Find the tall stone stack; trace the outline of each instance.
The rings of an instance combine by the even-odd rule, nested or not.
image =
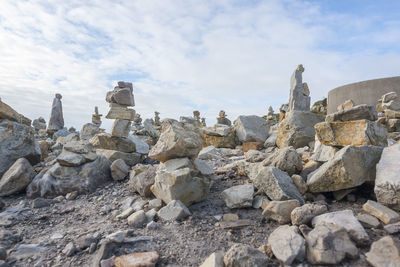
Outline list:
[[[97,148],[96,152],[105,156],[112,161],[122,158],[127,164],[132,166],[141,161],[141,155],[136,152],[136,143],[128,136],[131,129],[131,123],[135,117],[135,110],[129,107],[135,106],[132,83],[128,82],[119,81],[117,86],[111,91],[107,92],[106,100],[109,104],[110,108],[106,118],[115,120],[111,130],[111,134],[105,133],[101,133],[96,135],[89,140]]]

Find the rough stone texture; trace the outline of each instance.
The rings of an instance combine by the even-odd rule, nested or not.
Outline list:
[[[167,204],[173,200],[179,200],[183,202],[186,206],[190,206],[192,204],[196,202],[202,201],[207,195],[209,191],[210,184],[208,178],[193,177],[189,168],[185,168],[177,170],[171,172],[165,171],[159,171],[155,178],[155,182],[153,186],[151,186],[151,190],[157,198],[163,200]]]
[[[33,165],[37,164],[40,160],[41,155],[39,146],[34,137],[34,130],[30,127],[16,122],[12,122],[8,120],[0,121],[0,176],[2,176],[14,163],[17,159],[24,157]]]
[[[249,142],[265,142],[269,135],[269,127],[266,120],[258,116],[252,115],[250,116],[240,116],[235,120],[233,124],[235,129],[236,135],[240,143]]]
[[[302,73],[304,72],[304,68],[301,64],[297,66],[291,77],[290,86],[290,94],[289,107],[289,111],[295,110],[304,111],[310,111],[310,101],[311,99],[309,95],[310,93],[307,84],[302,82]]]
[[[120,181],[126,179],[124,178],[128,176],[130,170],[129,166],[125,163],[123,159],[117,159],[112,163],[110,168],[111,170],[111,175],[114,181]]]
[[[206,161],[199,159],[195,159],[193,162],[194,167],[196,172],[203,176],[209,176],[213,174],[214,174],[214,170]]]
[[[150,150],[149,155],[150,158],[164,162],[170,159],[185,157],[193,158],[197,156],[202,147],[203,141],[202,135],[197,131],[193,125],[181,123],[175,120],[171,119],[167,119],[163,121],[162,127],[162,131],[159,139],[155,146]]]
[[[81,154],[79,154],[65,150],[66,149],[63,149],[61,154],[57,157],[57,161],[60,165],[65,166],[72,167],[76,167],[81,165],[85,163],[86,161],[85,157]],[[95,156],[96,158],[96,154],[94,154]]]
[[[295,148],[300,148],[306,146],[315,139],[315,132],[314,125],[318,123],[323,121],[325,117],[324,115],[317,114],[310,112],[298,111],[294,110],[296,111],[287,112],[284,120],[281,121],[278,128],[276,144],[280,148],[291,146]]]
[[[262,167],[258,169],[259,170],[251,174],[249,174],[249,178],[253,181],[254,186],[266,194],[270,199],[275,200],[281,200],[296,199],[302,204],[304,203],[304,199],[296,187],[293,183],[292,180],[288,174],[276,168],[270,167]]]
[[[159,258],[159,254],[155,251],[150,251],[152,252],[142,252],[134,253],[126,255],[123,255],[115,258],[114,263],[116,267],[152,267],[156,266],[156,264]]]
[[[142,210],[138,210],[140,211],[135,212],[132,214],[127,218],[128,224],[131,227],[143,227],[147,221],[147,218],[145,212]]]
[[[254,191],[254,186],[252,185],[238,185],[227,189],[222,192],[222,196],[228,208],[241,208],[250,207],[252,206]]]
[[[127,108],[128,107],[116,104],[111,104],[111,107],[107,115],[106,116],[107,119],[123,119],[133,121],[135,117],[135,110]]]
[[[156,139],[160,137],[160,136],[159,132],[155,129],[153,125],[153,121],[150,119],[146,119],[143,124],[145,130],[148,136],[149,135],[151,137]]]
[[[390,224],[395,222],[400,221],[400,215],[396,212],[385,206],[381,204],[371,200],[368,200],[362,207],[364,211],[374,216],[386,224]]]
[[[194,169],[194,167],[192,162],[189,158],[185,157],[187,158],[181,158],[171,159],[162,163],[159,164],[158,170],[165,170],[169,172],[171,172],[179,169],[188,168],[192,170]]]
[[[131,153],[126,153],[114,150],[101,149],[97,149],[96,152],[98,155],[102,155],[104,156],[112,162],[113,162],[118,159],[123,159],[126,164],[130,166],[134,166],[142,161],[142,155],[138,153],[135,152]]]
[[[246,152],[250,150],[262,150],[264,147],[263,142],[245,142],[242,144],[242,148],[243,152]]]
[[[299,201],[297,200],[287,200],[285,201],[272,201],[268,203],[262,214],[265,218],[274,220],[281,224],[286,224],[290,222],[291,220],[291,212],[296,208],[300,206]]]
[[[383,146],[387,146],[387,132],[386,128],[379,123],[365,120],[360,120],[356,121],[336,122],[322,122],[315,125],[316,134],[320,142],[325,145],[334,146],[345,146],[350,145],[357,146],[368,145]]]
[[[299,232],[298,227],[294,226],[285,225],[277,228],[272,232],[268,238],[268,242],[271,246],[272,251],[277,259],[281,261],[285,265],[290,265],[296,260],[300,262],[305,258],[305,241]]]
[[[335,154],[339,151],[339,148],[330,146],[323,145],[318,139],[316,135],[316,137],[315,144],[313,154],[310,158],[310,160],[312,160],[320,162],[326,162],[333,158]]]
[[[303,195],[308,191],[308,188],[306,183],[303,177],[295,174],[291,176],[291,178],[294,184],[297,188],[299,192]]]
[[[361,146],[357,147],[351,146],[346,146],[336,153],[334,157],[308,176],[307,182],[308,188],[310,192],[327,192],[350,188],[358,186],[367,181],[372,181],[375,179],[376,169],[376,165],[380,159],[383,148],[374,146]]]
[[[244,155],[247,162],[253,162],[251,163],[260,162],[267,158],[267,154],[257,150],[250,150],[246,152],[245,155]]]
[[[136,151],[136,152],[141,154],[146,155],[149,153],[149,144],[148,144],[138,137],[139,136],[133,135],[129,135],[128,138],[135,143]]]
[[[8,105],[3,102],[0,99],[0,120],[8,120],[13,121],[30,126],[31,124],[31,120],[20,114]]]
[[[65,195],[70,192],[76,191],[80,193],[86,193],[94,191],[98,187],[111,180],[110,167],[111,162],[103,156],[98,156],[96,160],[77,167],[69,167],[61,166],[58,162],[49,169],[45,169],[34,178],[27,188],[27,198],[46,197],[54,197],[60,195]]]
[[[100,127],[92,123],[88,123],[84,125],[83,126],[80,132],[80,139],[84,140],[88,140],[90,139],[97,134],[100,133]]]
[[[326,117],[326,122],[340,121],[345,122],[345,121],[364,120],[375,121],[378,117],[377,110],[375,106],[370,106],[363,104],[364,105],[360,105],[356,106],[330,114]]]
[[[36,174],[33,168],[30,164],[29,161],[24,158],[19,158],[2,177],[0,180],[0,196],[7,196],[23,191],[29,184],[32,180]]]
[[[313,230],[306,234],[302,233],[305,237],[307,244],[307,259],[309,263],[314,264],[339,264],[345,257],[352,258],[358,258],[359,252],[357,248],[350,239],[348,234],[344,228],[329,223],[322,225],[317,225]]]
[[[143,165],[146,169],[138,173],[135,169],[135,168],[131,171],[130,176],[130,182],[128,183],[132,184],[133,188],[142,196],[146,197],[150,197],[153,195],[150,189],[153,184],[154,184],[155,180],[156,172],[156,168],[151,165]]]
[[[388,266],[400,266],[400,242],[394,239],[390,236],[385,236],[372,244],[369,252],[365,254],[367,260],[371,265],[375,267]]]
[[[122,138],[114,136],[112,136],[106,133],[96,134],[93,138],[90,139],[90,143],[95,147],[100,149],[115,150],[126,153],[131,153],[136,151],[136,147],[134,142],[131,140],[127,138]]]
[[[267,148],[272,147],[276,147],[277,143],[277,132],[275,131],[271,133],[270,134],[270,135],[264,143],[264,147]]]
[[[260,267],[269,266],[271,263],[270,259],[266,255],[260,251],[247,245],[243,244],[235,244],[228,250],[224,257],[224,261],[225,267]]]
[[[112,136],[123,137],[128,137],[131,127],[131,121],[122,119],[116,119],[113,124],[111,130],[111,134]]]
[[[60,94],[56,94],[52,104],[52,108],[48,126],[48,130],[55,131],[62,129],[63,129],[64,125],[63,113],[62,108],[62,104],[61,100],[62,96]]]
[[[368,214],[358,214],[356,217],[363,227],[368,228],[379,228],[381,224],[380,224],[379,220],[375,217]]]
[[[400,178],[399,174],[400,148],[400,144],[396,144],[389,147],[384,148],[382,155],[379,162],[376,167],[376,177],[374,190],[376,197],[379,202],[392,208],[400,211]]]
[[[291,215],[291,221],[293,225],[296,225],[307,224],[316,216],[326,213],[328,210],[326,205],[316,204],[306,204],[304,205],[296,208],[292,210]]]
[[[300,174],[301,177],[306,180],[308,175],[318,169],[322,164],[322,163],[313,160],[309,160],[303,167],[303,169]]]
[[[303,167],[301,155],[292,147],[284,147],[286,148],[279,149],[270,155],[262,162],[264,166],[270,166],[275,167],[283,171],[288,173],[290,176],[294,174],[300,173]]]
[[[217,148],[235,148],[238,143],[234,129],[227,126],[230,130],[228,135],[224,136],[213,135],[205,131],[204,136],[204,147],[211,146],[213,146]]]
[[[224,267],[224,263],[223,261],[224,255],[223,253],[218,251],[211,254],[200,266],[201,267]]]
[[[159,218],[160,218],[165,221],[173,221],[185,219],[186,217],[191,216],[191,213],[187,207],[179,200],[174,200],[170,202],[166,205],[166,206],[160,209],[157,214]]]
[[[39,117],[38,119],[33,120],[32,125],[37,132],[42,129],[46,129],[46,122],[43,117]],[[0,104],[1,106],[1,102],[0,100]]]
[[[110,103],[115,103],[120,105],[129,106],[135,106],[135,103],[133,93],[133,87],[132,83],[128,82],[119,81],[117,86],[111,91],[107,92],[106,97],[106,101]]]
[[[349,233],[349,235],[357,244],[364,245],[368,244],[371,240],[365,230],[360,223],[356,218],[351,210],[343,210],[339,211],[327,213],[317,216],[312,219],[312,225],[314,226],[319,225],[323,225],[329,223],[342,227]]]

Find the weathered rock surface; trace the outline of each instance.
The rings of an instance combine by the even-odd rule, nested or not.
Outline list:
[[[137,164],[132,170],[130,174],[130,180],[129,182],[138,193],[142,196],[146,197],[150,197],[153,195],[150,189],[153,184],[154,184],[155,180],[156,172],[156,168],[151,165],[142,165],[143,169],[139,172],[137,168],[135,168],[139,166]]]
[[[294,174],[294,175],[291,176],[291,178],[294,184],[297,188],[300,193],[300,194],[304,195],[308,190],[307,184],[306,183],[302,176]]]
[[[379,123],[366,120],[356,120],[358,121],[335,122],[322,122],[315,125],[316,134],[320,142],[325,145],[334,146],[345,146],[349,145],[358,146],[366,145],[383,146],[387,146],[387,132],[386,128]]]
[[[36,174],[33,168],[30,164],[29,161],[24,158],[19,158],[4,174],[0,180],[0,196],[7,196],[23,191],[29,184],[32,180]]]
[[[374,106],[369,106],[365,104],[356,106],[343,110],[342,110],[332,114],[327,115],[326,120],[326,122],[340,121],[345,122],[345,121],[366,120],[373,121],[377,120],[378,116],[376,107]]]
[[[128,137],[131,127],[131,121],[129,120],[120,119],[116,119],[113,124],[111,130],[111,134],[112,136],[123,137]]]
[[[131,153],[136,151],[136,147],[134,142],[131,140],[127,138],[123,138],[115,136],[111,136],[110,134],[105,133],[101,133],[94,136],[94,137],[90,139],[90,143],[95,147],[100,149],[113,150],[114,150],[127,153]]]
[[[295,110],[290,112],[286,113],[285,119],[279,124],[276,143],[279,148],[291,146],[298,148],[306,146],[314,140],[315,132],[314,125],[324,120],[325,116],[309,112],[301,111],[297,111]]]
[[[253,162],[251,163],[260,162],[267,158],[268,155],[267,154],[257,150],[250,150],[245,153],[245,158],[247,162]]]
[[[135,152],[129,153],[122,152],[114,150],[101,149],[97,149],[96,152],[98,155],[102,155],[104,156],[112,162],[113,162],[118,159],[122,159],[127,165],[132,166],[136,165],[142,161],[142,155],[138,153]]]
[[[141,154],[146,155],[149,153],[149,149],[150,149],[149,145],[137,136],[135,135],[129,135],[128,138],[135,143],[136,151],[136,152]]]
[[[356,217],[363,227],[368,228],[378,228],[380,227],[380,223],[378,219],[375,217],[371,215],[367,214],[358,214]]]
[[[275,152],[271,154],[263,161],[263,165],[266,166],[270,166],[275,167],[289,174],[290,176],[301,172],[303,166],[302,161],[301,155],[297,153],[295,149],[292,147],[284,147],[286,148],[279,149],[275,151]]]
[[[249,116],[240,116],[235,120],[233,124],[235,129],[236,135],[240,143],[247,142],[265,142],[269,135],[269,127],[265,119],[258,116],[253,115]]]
[[[169,221],[173,221],[185,219],[187,217],[191,215],[191,213],[187,207],[179,200],[173,200],[170,202],[164,207],[159,210],[157,214],[162,220]]]
[[[224,267],[224,263],[223,261],[224,255],[223,253],[218,251],[211,254],[200,266],[201,267]]]
[[[270,259],[266,255],[260,251],[247,245],[243,244],[235,244],[228,250],[224,257],[224,261],[225,267],[237,267],[241,266],[246,267],[251,267],[249,266],[256,267],[269,266],[271,263]]]
[[[367,260],[371,265],[375,267],[388,266],[400,266],[400,242],[395,240],[390,236],[385,236],[372,244],[369,252],[365,254]]]
[[[114,263],[116,267],[151,267],[156,266],[156,264],[159,258],[159,254],[155,251],[152,251],[148,252],[143,252],[133,253],[125,255],[120,256],[115,258]]]
[[[298,227],[294,226],[285,225],[279,227],[272,232],[268,238],[268,242],[271,246],[272,251],[277,259],[281,261],[285,265],[290,265],[296,260],[300,262],[305,258],[305,241],[299,232]]]
[[[277,146],[277,132],[275,131],[273,132],[271,132],[270,135],[264,143],[264,147],[266,148],[273,147]]]
[[[374,190],[376,197],[379,202],[392,208],[400,211],[400,176],[398,175],[399,171],[400,149],[400,143],[392,146],[384,148],[382,155],[379,162],[376,167],[376,177]]]
[[[293,225],[296,225],[307,224],[316,216],[326,213],[328,210],[326,205],[316,204],[306,204],[304,205],[296,208],[292,210],[291,215],[291,221]]]
[[[287,200],[285,201],[272,201],[268,203],[262,214],[265,218],[274,220],[281,224],[285,224],[290,222],[291,220],[291,212],[296,208],[300,206],[299,201],[297,200]]]
[[[111,91],[107,92],[106,99],[107,102],[111,103],[115,103],[120,105],[129,106],[133,106],[135,105],[133,93],[133,87],[132,83],[128,82],[119,81],[117,86]]]
[[[110,167],[111,171],[111,175],[114,180],[115,181],[119,181],[123,180],[128,176],[130,169],[128,165],[122,159],[118,159],[113,162]]]
[[[20,114],[8,105],[6,104],[0,100],[0,120],[8,120],[16,122],[29,126],[31,125],[31,120]]]
[[[139,210],[139,211],[133,213],[127,218],[128,224],[129,226],[134,227],[143,227],[144,225],[147,221],[146,215],[144,211],[143,210]]]
[[[84,125],[83,126],[80,132],[80,139],[84,140],[88,140],[90,139],[97,134],[101,132],[100,131],[99,126],[92,123],[88,123]]]
[[[241,208],[250,207],[252,206],[254,191],[254,186],[252,185],[237,185],[239,186],[234,186],[225,190],[222,192],[222,196],[227,206],[232,209],[235,208]]]
[[[327,192],[350,188],[358,186],[367,181],[373,181],[375,178],[376,165],[380,159],[383,148],[375,146],[361,146],[357,147],[351,146],[346,146],[336,153],[334,157],[312,173],[308,175],[307,184],[310,192]]]
[[[149,157],[159,161],[164,162],[170,159],[186,157],[193,158],[197,156],[202,147],[203,141],[202,135],[196,130],[194,126],[190,124],[184,124],[172,119],[163,120],[162,131],[159,139],[155,146],[151,149],[149,153]]]
[[[226,125],[220,124],[216,124],[215,126],[211,127],[207,127],[203,129],[204,133],[204,146],[213,146],[219,148],[234,148],[238,142],[236,136],[234,128],[231,127]]]
[[[374,216],[386,224],[390,224],[395,222],[400,221],[400,215],[396,212],[385,206],[381,204],[371,200],[368,200],[362,207],[364,211]]]
[[[339,151],[339,148],[336,147],[323,145],[318,139],[317,137],[316,137],[314,149],[313,154],[310,158],[310,160],[312,160],[320,162],[326,162],[333,158],[335,154]]]

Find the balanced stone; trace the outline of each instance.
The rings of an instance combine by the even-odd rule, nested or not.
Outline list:
[[[217,119],[217,124],[221,124],[229,126],[231,126],[231,121],[227,118],[225,117],[227,116],[224,110],[221,110],[219,113],[219,117]]]
[[[107,92],[106,101],[110,103],[116,103],[122,105],[130,106],[134,106],[135,105],[133,93],[133,88],[132,83],[120,81],[113,91]]]
[[[269,135],[269,127],[266,120],[264,118],[257,116],[253,115],[251,116],[239,116],[234,122],[234,127],[239,141],[243,143],[246,142],[265,142]]]
[[[112,136],[123,137],[128,137],[131,127],[131,121],[123,119],[116,119],[113,124],[112,126],[111,133]]]
[[[291,77],[290,86],[290,92],[289,111],[295,110],[304,111],[310,111],[310,98],[309,94],[310,94],[307,84],[302,82],[302,74],[304,71],[304,67],[300,64],[293,73]]]
[[[111,109],[110,110],[106,116],[107,119],[123,119],[133,121],[135,117],[135,110],[127,108],[127,107],[122,105],[111,103],[110,105]]]
[[[64,121],[62,108],[62,104],[61,100],[62,98],[61,94],[56,94],[52,104],[52,108],[49,122],[48,126],[48,130],[53,131],[55,131],[63,129],[64,125]]]

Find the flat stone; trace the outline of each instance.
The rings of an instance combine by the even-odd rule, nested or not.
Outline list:
[[[377,120],[378,116],[376,107],[374,106],[369,106],[365,104],[361,104],[363,105],[359,105],[327,115],[325,121],[328,122],[339,121],[346,122],[344,121],[366,120],[373,121]]]
[[[368,214],[366,214],[360,213],[362,214],[358,214],[356,217],[363,227],[368,228],[374,228],[376,229],[380,227],[380,223],[378,219],[375,217]]]
[[[159,210],[157,214],[160,219],[167,221],[172,221],[185,219],[186,217],[191,216],[191,213],[187,207],[179,200],[173,200],[164,207]]]
[[[81,154],[74,153],[63,149],[62,153],[57,157],[57,161],[60,165],[65,166],[72,167],[76,167],[81,165],[85,163],[86,161],[85,157]]]
[[[272,201],[268,203],[262,214],[265,218],[270,219],[276,221],[280,224],[286,224],[290,222],[291,220],[291,212],[296,208],[300,206],[299,201],[297,200],[288,200],[284,201]]]
[[[135,116],[135,110],[127,108],[128,107],[124,106],[113,105],[106,116],[107,119],[123,119],[133,121]]]
[[[210,176],[210,175],[214,174],[214,170],[206,161],[199,159],[195,159],[193,162],[194,167],[196,171],[200,173],[200,175],[206,176]]]
[[[122,159],[127,165],[132,166],[133,166],[141,162],[142,162],[142,155],[138,153],[134,152],[130,153],[121,152],[116,150],[98,149],[97,148],[96,152],[98,155],[102,155],[104,156],[112,162],[113,162],[118,159]]]
[[[354,102],[352,101],[354,100],[349,99],[347,100],[343,103],[341,104],[337,107],[337,111],[341,111],[349,109],[355,106]]]
[[[246,152],[250,150],[262,150],[264,147],[264,142],[245,142],[242,144],[242,148],[243,152]]]
[[[18,244],[10,251],[9,252],[9,258],[13,258],[17,260],[21,260],[29,258],[29,257],[38,256],[45,252],[47,249],[46,247],[40,244]]]
[[[252,206],[254,190],[254,186],[252,185],[237,185],[239,186],[234,186],[225,190],[222,192],[222,196],[224,200],[226,205],[230,208],[241,208],[250,207]]]
[[[247,162],[253,162],[251,163],[260,162],[267,158],[267,154],[257,150],[247,150],[249,151],[245,152],[245,158]]]
[[[31,165],[27,159],[23,158],[19,158],[4,174],[0,180],[0,196],[7,196],[24,191],[25,189],[36,175],[36,173]]]
[[[252,205],[253,208],[258,209],[260,208],[264,210],[266,206],[267,206],[270,201],[267,196],[261,196],[259,195],[254,197]]]
[[[293,225],[309,224],[314,217],[323,214],[327,212],[328,210],[326,205],[314,204],[306,204],[302,206],[294,208],[291,213],[291,221]]]
[[[364,211],[374,216],[386,224],[390,224],[395,222],[400,221],[400,215],[396,212],[385,206],[381,204],[371,200],[368,200],[362,207]]]
[[[391,236],[385,236],[372,244],[369,252],[365,254],[367,260],[371,265],[375,267],[388,266],[400,266],[400,245],[399,241],[394,240]]]
[[[0,119],[3,120],[8,120],[13,121],[24,124],[28,126],[32,125],[31,124],[31,120],[27,118],[13,109],[13,108],[8,105],[0,100]],[[43,125],[46,126],[46,124]]]
[[[312,160],[320,162],[326,162],[333,158],[335,154],[339,151],[339,148],[331,146],[324,145],[319,141],[317,137],[316,137],[314,149],[313,154],[310,158],[310,160]]]
[[[235,120],[233,124],[235,129],[236,135],[241,143],[248,142],[260,142],[264,143],[269,135],[269,127],[266,120],[258,116],[253,115],[249,116],[240,116]]]
[[[154,267],[158,261],[159,259],[159,255],[156,251],[152,251],[150,252],[141,252],[124,255],[115,258],[114,262],[116,267]]]
[[[134,142],[127,138],[112,136],[106,133],[100,133],[102,134],[97,134],[97,135],[90,139],[90,143],[95,147],[100,149],[115,150],[122,152],[129,153],[134,152],[136,151],[136,147]]]
[[[128,138],[135,143],[136,148],[136,152],[141,154],[146,155],[149,153],[149,145],[137,136],[135,135],[129,135]]]

